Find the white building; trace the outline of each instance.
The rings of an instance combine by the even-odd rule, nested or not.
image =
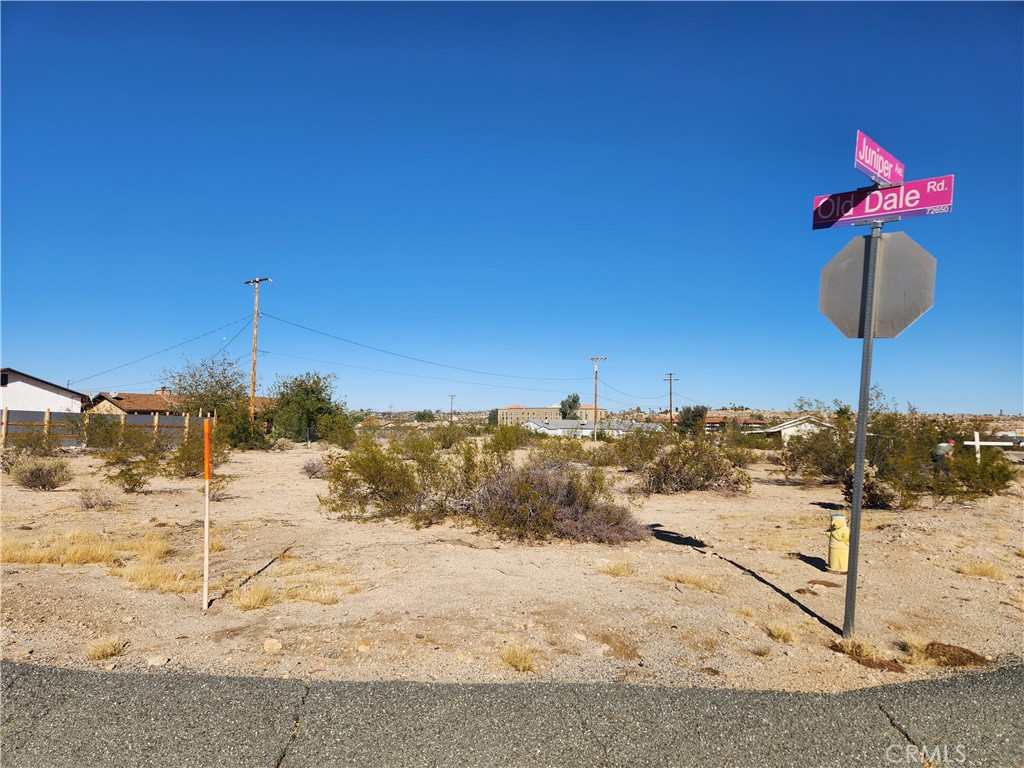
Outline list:
[[[7,410],[50,412],[80,413],[83,400],[88,400],[88,396],[76,391],[38,378],[11,368],[0,368],[0,408]]]

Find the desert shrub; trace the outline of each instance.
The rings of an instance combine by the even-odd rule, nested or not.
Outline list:
[[[0,468],[4,474],[10,474],[19,463],[30,458],[50,458],[58,455],[60,447],[59,439],[54,436],[45,434],[41,431],[29,431],[25,432],[17,432],[9,434],[0,459]]]
[[[865,463],[862,493],[862,504],[863,508],[882,509],[889,509],[893,507],[901,496],[889,483],[879,477],[877,468],[870,464]],[[843,479],[843,495],[847,503],[852,503],[854,479],[854,468],[851,464]]]
[[[962,449],[956,452],[950,463],[950,474],[955,486],[951,495],[962,498],[972,498],[988,495],[995,495],[1006,491],[1019,475],[1019,471],[1007,459],[1002,450],[994,447],[982,447],[980,465],[973,451]]]
[[[180,442],[178,446],[169,453],[163,470],[168,476],[179,479],[202,476],[204,472],[205,453],[204,436],[202,430],[189,430],[188,437]],[[213,429],[211,435],[211,468],[214,469],[224,464],[230,457],[230,450],[226,439],[219,430]]]
[[[957,436],[962,428],[951,417],[933,417],[920,415],[911,407],[907,413],[898,413],[888,407],[877,388],[872,401],[873,410],[869,423],[865,459],[878,469],[878,477],[891,486],[896,493],[895,505],[904,510],[917,504],[923,495],[937,490],[940,495],[945,495],[943,487],[947,477],[935,478],[929,455],[935,445]]]
[[[584,448],[585,457],[585,461],[593,467],[607,468],[619,465],[619,457],[617,449],[618,439],[608,443],[600,442],[596,447],[590,448]]]
[[[848,408],[842,407],[835,412],[833,419],[833,429],[824,428],[791,437],[782,452],[783,467],[787,478],[797,474],[803,482],[820,482],[833,484],[842,482],[847,469],[854,461],[854,442],[850,437],[854,424],[853,414]]]
[[[348,456],[331,465],[328,474],[328,495],[319,497],[320,503],[332,511],[348,515],[385,517],[406,516],[418,511],[425,499],[414,466],[408,463],[394,450],[385,450],[371,438],[365,437],[359,440]]]
[[[757,461],[757,454],[752,450],[748,448],[736,445],[723,445],[721,449],[724,456],[734,467],[741,468],[749,467]]]
[[[334,445],[329,445],[323,450],[321,458],[326,468],[329,468],[345,458],[348,452]]]
[[[439,448],[444,449],[450,449],[467,438],[467,432],[461,426],[451,423],[447,423],[439,426],[433,430],[431,437]]]
[[[660,457],[673,438],[669,433],[637,430],[627,434],[617,442],[615,448],[619,462],[628,472],[642,472]]]
[[[355,427],[356,423],[352,416],[347,412],[341,410],[337,412],[321,416],[317,423],[317,430],[321,438],[328,443],[344,448],[351,448],[357,440],[357,435]]]
[[[117,447],[121,441],[124,429],[119,416],[104,414],[95,414],[90,412],[84,420],[85,445],[89,448],[100,450],[108,450]]]
[[[528,463],[521,467],[503,466],[479,486],[470,515],[478,524],[504,537],[528,540],[542,540],[554,537],[603,543],[616,543],[644,538],[645,531],[625,506],[614,502],[609,484],[602,470],[565,462]]]
[[[37,458],[33,457],[17,462],[12,471],[12,477],[18,485],[29,489],[50,491],[65,485],[73,479],[74,475],[67,461],[60,459]]]
[[[667,452],[661,454],[641,471],[638,491],[645,493],[669,493],[698,490],[714,490],[730,492],[749,492],[751,485],[750,475],[732,466],[722,450],[706,439],[699,438],[694,440],[686,439],[675,445]]]
[[[326,471],[326,467],[322,458],[310,458],[303,464],[302,471],[308,478],[315,479],[324,478]]]
[[[524,448],[533,443],[536,438],[534,434],[519,425],[500,425],[495,427],[485,442],[485,449],[494,454],[500,455],[509,454],[516,449]]]
[[[269,450],[277,452],[284,452],[294,449],[295,443],[290,439],[286,437],[278,437],[270,439],[268,444]]]
[[[409,426],[395,428],[391,431],[388,440],[389,448],[403,458],[421,463],[427,461],[435,452],[437,447],[431,434]]]
[[[568,437],[554,437],[554,438],[542,441],[532,448],[530,454],[530,460],[537,463],[552,462],[589,462],[591,452],[584,446],[582,441],[576,438]]]
[[[160,473],[167,444],[147,430],[125,427],[119,430],[116,443],[102,451],[104,480],[119,487],[126,493],[135,493],[144,490],[151,479]]]

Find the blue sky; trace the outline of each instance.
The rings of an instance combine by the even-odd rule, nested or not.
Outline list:
[[[885,231],[904,231],[938,259],[935,306],[899,337],[875,342],[873,379],[897,404],[935,412],[1018,413],[1024,410],[1024,4],[1018,3],[308,3],[4,3],[2,16],[2,364],[84,391],[152,391],[165,371],[222,350],[250,367],[253,292],[243,281],[262,276],[258,371],[261,392],[278,377],[314,370],[338,375],[337,396],[354,408],[437,409],[468,409],[551,404],[574,391],[591,400],[594,355],[606,357],[600,368],[602,407],[667,408],[667,372],[675,373],[674,403],[785,409],[800,396],[857,403],[862,342],[845,338],[818,310],[820,270],[863,226],[811,231],[811,198],[867,184],[853,165],[856,130],[862,130],[906,165],[908,180],[956,174],[954,212],[888,224]]]

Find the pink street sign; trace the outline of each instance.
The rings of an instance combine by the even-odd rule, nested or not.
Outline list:
[[[874,181],[890,185],[898,185],[904,182],[904,165],[866,135],[858,130],[857,135],[854,167],[867,175]]]
[[[869,188],[815,197],[813,204],[812,229],[818,229],[857,224],[883,219],[903,218],[946,213],[952,210],[954,175],[949,175],[904,183],[900,186],[880,189]]]

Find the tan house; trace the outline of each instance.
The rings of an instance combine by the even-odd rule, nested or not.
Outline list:
[[[93,398],[88,410],[95,413],[118,415],[126,414],[133,415],[168,415],[182,412],[177,397],[168,387],[163,387],[151,394],[145,393],[101,392]],[[266,397],[255,397],[255,406],[257,413],[276,404],[276,398]]]
[[[170,389],[164,387],[151,394],[142,393],[102,392],[93,397],[89,410],[94,413],[117,415],[127,414],[136,415],[168,415],[179,412],[175,397]]]

